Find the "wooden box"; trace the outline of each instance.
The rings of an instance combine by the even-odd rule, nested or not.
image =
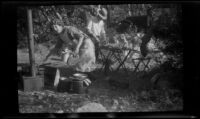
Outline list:
[[[44,85],[44,81],[42,77],[37,77],[23,76],[24,91],[39,91],[43,89]]]
[[[74,68],[61,64],[51,64],[49,65],[43,66],[44,68],[44,85],[47,86],[54,87],[54,83],[57,69],[61,70],[60,71],[60,76],[63,77],[67,77],[72,76],[72,73],[73,75],[76,71],[72,69]]]

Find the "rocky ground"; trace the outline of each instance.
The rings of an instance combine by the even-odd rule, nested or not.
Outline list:
[[[18,91],[19,97],[19,112],[22,113],[58,113],[81,112],[142,112],[163,111],[178,111],[182,110],[183,100],[182,102],[182,97],[180,92],[176,90],[169,90],[164,93],[160,90],[143,91],[140,93],[126,91],[122,91],[105,89],[97,89],[93,90],[87,94],[74,94],[62,93],[54,92],[49,90],[45,90],[37,92],[26,92]]]

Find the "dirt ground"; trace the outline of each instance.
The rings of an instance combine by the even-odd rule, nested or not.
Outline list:
[[[128,75],[127,78],[130,81],[124,85],[126,86],[121,86],[122,82],[116,82],[112,79],[121,80],[125,80],[124,77],[126,76],[120,76],[120,74],[114,74],[115,76],[113,79],[113,74],[106,76],[101,72],[96,72],[95,75],[98,78],[88,88],[88,92],[84,94],[70,94],[66,92],[64,93],[57,92],[53,90],[45,89],[42,91],[29,92],[25,92],[21,90],[18,90],[19,104],[19,113],[61,113],[76,112],[76,109],[88,103],[93,102],[100,103],[106,108],[108,112],[142,112],[146,111],[150,112],[155,111],[179,111],[183,109],[183,103],[182,94],[180,90],[172,89],[155,89],[150,87],[144,88],[129,88],[132,87],[146,87],[143,85],[148,85],[147,79],[139,81],[133,81],[137,79],[134,75]],[[28,50],[22,49],[17,49],[17,64],[24,63],[29,63],[28,54]],[[43,46],[39,46],[43,48],[39,48],[35,53],[36,62],[38,65],[42,64],[42,61],[47,53],[48,53],[48,49]],[[60,57],[54,57],[58,59]],[[112,80],[107,80],[111,78]]]

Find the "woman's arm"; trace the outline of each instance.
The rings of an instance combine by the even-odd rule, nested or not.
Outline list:
[[[83,42],[84,36],[82,35],[79,39],[78,43],[76,47],[75,53],[78,54],[80,49],[80,45],[81,46]]]
[[[72,36],[76,39],[78,39],[78,43],[76,47],[75,52],[76,53],[78,54],[80,49],[80,47],[82,44],[84,39],[84,35],[79,29],[73,28],[72,27],[71,32]]]

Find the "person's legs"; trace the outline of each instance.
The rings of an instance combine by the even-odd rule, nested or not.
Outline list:
[[[103,44],[107,44],[109,39],[107,39],[106,35],[105,30],[103,30],[100,35],[100,40],[102,43]]]
[[[98,60],[99,54],[99,42],[97,42],[97,41],[94,37],[90,39],[93,39],[91,41],[92,43],[90,44],[94,45],[90,47],[94,47],[95,61],[95,63],[97,58]]]

